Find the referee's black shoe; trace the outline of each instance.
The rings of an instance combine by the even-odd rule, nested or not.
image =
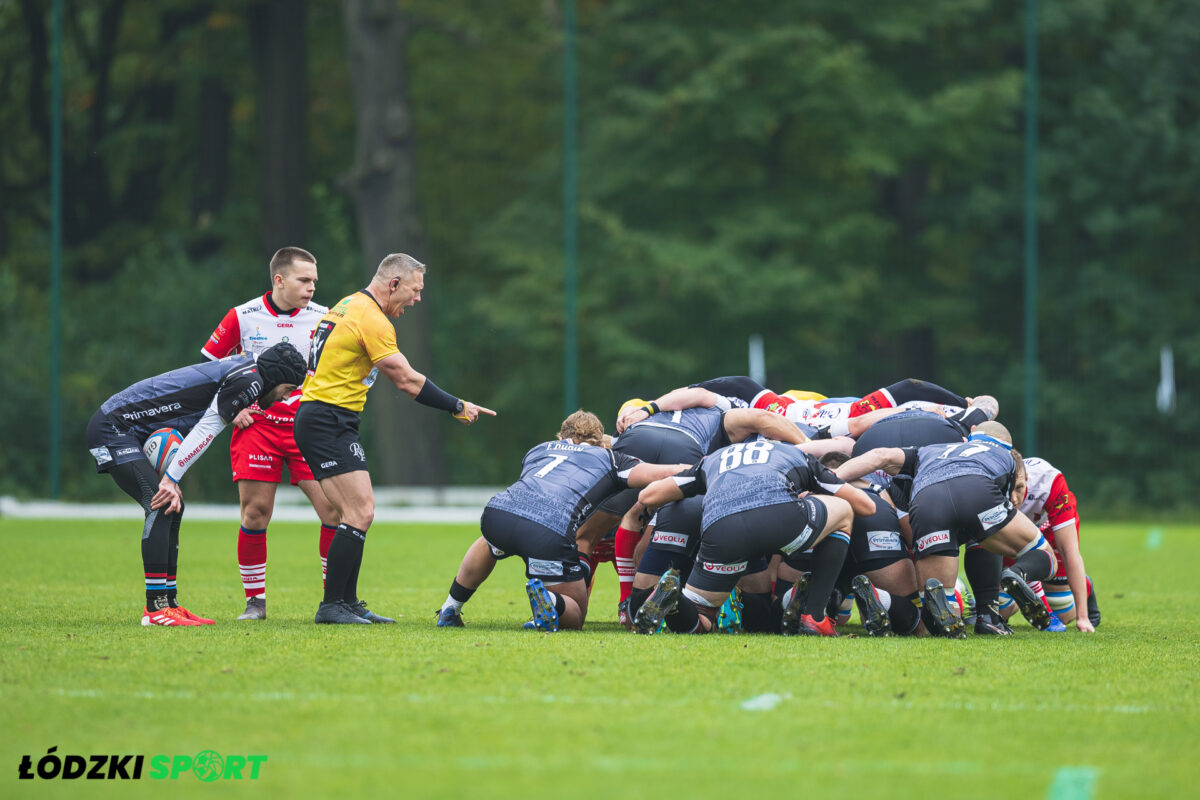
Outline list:
[[[371,624],[370,621],[360,616],[346,603],[339,601],[337,602],[321,602],[315,616],[315,624]]]
[[[362,618],[373,624],[394,624],[396,619],[385,617],[367,609],[365,601],[359,600],[357,603],[347,604],[351,611]]]
[[[1004,591],[1009,594],[1017,604],[1023,616],[1035,627],[1040,630],[1045,630],[1051,626],[1051,620],[1050,613],[1042,601],[1028,584],[1021,574],[1011,568],[1005,568],[1001,574],[1000,584]]]

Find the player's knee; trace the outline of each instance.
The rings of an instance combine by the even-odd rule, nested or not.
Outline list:
[[[263,530],[267,528],[271,519],[273,508],[268,505],[260,503],[250,503],[243,507],[242,512],[242,518],[241,522],[242,526],[250,530]]]

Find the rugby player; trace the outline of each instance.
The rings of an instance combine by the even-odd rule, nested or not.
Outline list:
[[[754,435],[797,444],[808,440],[795,426],[778,416],[762,410],[741,408],[731,409],[717,394],[701,389],[697,389],[664,408],[653,402],[645,404],[643,418],[622,428],[613,445],[615,451],[652,463],[674,463],[695,464],[705,455],[728,444],[742,441]],[[594,543],[614,528],[636,502],[637,491],[629,490],[615,495],[602,503],[578,532],[582,552],[589,553]],[[641,533],[617,526],[614,542],[614,558],[620,585],[618,617],[623,624],[629,623],[628,604],[635,572],[635,553]]]
[[[1030,519],[1018,511],[1017,483],[1025,478],[1020,454],[1012,449],[1010,433],[998,422],[988,422],[975,428],[966,442],[933,445],[919,448],[878,448],[844,463],[836,472],[842,480],[852,480],[881,468],[891,475],[902,473],[912,477],[912,497],[909,511],[918,580],[924,582],[924,605],[933,617],[935,633],[957,639],[965,636],[961,616],[951,608],[958,567],[958,546],[970,540],[979,541],[986,550],[1015,559],[1013,565],[1002,572],[1000,583],[1016,601],[1023,615],[1041,630],[1049,625],[1049,613],[1027,583],[1049,577],[1056,569],[1055,553]]]
[[[869,514],[876,508],[864,492],[842,482],[811,455],[788,443],[764,439],[732,444],[705,457],[701,462],[677,475],[657,481],[639,493],[638,501],[651,510],[691,496],[704,495],[699,549],[690,576],[681,588],[679,572],[670,569],[642,602],[634,621],[637,632],[653,634],[664,621],[672,632],[705,633],[713,629],[718,611],[752,560],[779,552],[786,555],[814,547],[813,565],[808,602],[800,615],[800,632],[814,635],[837,636],[823,611],[848,549],[850,528],[855,513]]]
[[[663,465],[647,463],[604,447],[604,426],[594,414],[579,409],[563,421],[557,439],[534,446],[525,455],[519,480],[493,497],[484,509],[480,523],[482,535],[468,549],[437,618],[437,627],[463,627],[462,607],[490,574],[499,559],[517,555],[526,563],[526,590],[533,615],[533,627],[548,632],[582,628],[586,617],[591,566],[581,556],[576,544],[576,531],[590,509],[616,492],[627,488],[640,489],[653,481],[687,468],[686,464]]]
[[[108,473],[122,490],[141,505],[145,516],[141,545],[145,582],[144,626],[192,626],[214,622],[194,614],[178,603],[176,582],[180,525],[184,509],[179,481],[194,462],[208,449],[220,431],[256,401],[264,410],[291,393],[305,379],[304,359],[292,344],[279,343],[256,356],[237,356],[178,369],[140,381],[107,399],[91,419],[85,436],[99,473]],[[185,437],[161,478],[143,452],[143,444],[154,431],[164,428],[175,428]]]
[[[496,412],[448,394],[412,366],[397,347],[394,327],[387,317],[398,317],[420,300],[427,266],[404,253],[385,256],[368,286],[338,302],[317,325],[308,357],[308,375],[294,425],[295,442],[336,512],[338,525],[327,555],[327,574],[324,595],[314,618],[318,624],[390,623],[395,621],[368,610],[356,593],[366,534],[374,518],[374,493],[359,433],[359,419],[369,389],[381,373],[417,402],[450,413],[460,424],[471,425],[481,413],[494,416]]]
[[[238,620],[257,620],[266,618],[267,528],[272,517],[277,487],[286,464],[292,485],[297,485],[312,505],[320,521],[318,548],[324,578],[326,555],[338,523],[336,512],[324,495],[295,444],[292,427],[301,392],[297,389],[285,400],[276,404],[267,412],[255,404],[235,415],[230,445],[232,479],[237,485],[241,517],[237,543],[237,558],[247,604]],[[200,351],[212,361],[237,353],[256,354],[278,342],[290,342],[307,359],[313,329],[329,309],[312,301],[318,277],[316,261],[312,254],[296,246],[278,249],[268,264],[272,291],[229,309]]]
[[[1092,633],[1099,621],[1099,611],[1091,581],[1087,574],[1079,545],[1079,521],[1076,499],[1061,472],[1046,460],[1039,458],[1024,459],[1026,474],[1024,483],[1018,481],[1017,494],[1025,496],[1019,510],[1034,522],[1057,553],[1057,569],[1053,576],[1042,582],[1046,599],[1052,612],[1061,623],[1069,626],[1073,621],[1080,632]],[[1017,610],[1012,599],[1006,594],[1001,596],[1000,612],[1007,617]],[[1080,609],[1086,609],[1086,614],[1080,613]]]
[[[879,447],[921,447],[936,444],[947,444],[965,441],[973,427],[994,418],[998,405],[993,398],[982,396],[973,399],[971,406],[956,417],[944,417],[939,412],[915,408],[903,410],[877,422],[859,436],[852,450],[852,455],[857,456]],[[1004,635],[1012,633],[998,609],[999,583],[1002,566],[1001,557],[984,549],[978,542],[968,542],[963,557],[965,572],[976,599],[977,612],[973,621],[975,633],[983,635]],[[903,476],[889,476],[885,473],[877,473],[871,479],[886,486],[893,499],[899,501],[901,520],[906,518],[912,483]]]

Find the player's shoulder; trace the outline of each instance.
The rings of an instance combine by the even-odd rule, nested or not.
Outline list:
[[[325,316],[329,311],[329,307],[310,301],[306,307],[302,311],[307,314],[322,316]]]
[[[265,295],[259,295],[236,306],[232,309],[240,318],[262,312],[265,308]]]

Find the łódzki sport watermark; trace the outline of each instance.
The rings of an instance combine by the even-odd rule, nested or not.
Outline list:
[[[223,755],[211,750],[201,751],[194,756],[176,755],[58,755],[56,746],[48,749],[45,755],[35,761],[33,756],[23,755],[18,768],[18,777],[22,780],[139,780],[146,778],[157,780],[177,780],[189,773],[202,782],[214,782],[220,780],[258,780],[262,766],[268,757],[262,754],[235,754]]]

